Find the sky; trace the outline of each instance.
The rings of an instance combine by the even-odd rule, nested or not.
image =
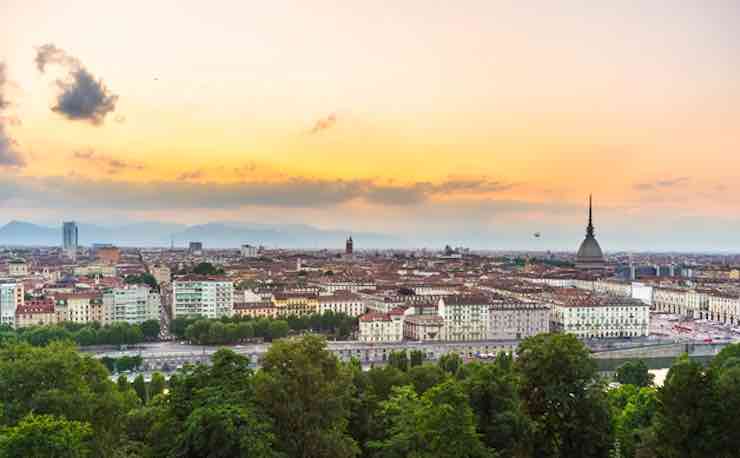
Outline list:
[[[0,0],[0,225],[15,219],[53,225],[67,219],[113,225],[143,220],[197,224],[213,221],[301,223],[328,229],[378,232],[471,245],[475,248],[576,249],[585,232],[588,194],[594,193],[596,234],[605,250],[738,250],[740,243],[740,5],[735,0],[622,2],[558,1],[290,1],[251,2],[170,0],[121,2],[30,0]]]

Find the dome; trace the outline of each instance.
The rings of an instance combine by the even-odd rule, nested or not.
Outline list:
[[[589,197],[589,213],[588,224],[585,238],[581,244],[576,257],[576,267],[586,269],[600,269],[605,267],[606,262],[602,251],[599,244],[595,238],[594,229],[592,222],[592,214],[591,197]]]

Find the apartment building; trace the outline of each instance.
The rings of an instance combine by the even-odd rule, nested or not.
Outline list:
[[[552,309],[552,330],[573,334],[580,338],[607,338],[648,336],[649,332],[650,313],[649,306],[638,300],[616,296],[565,290],[565,292],[555,299]]]
[[[106,289],[102,297],[104,313],[104,320],[106,323],[121,322],[127,322],[131,324],[135,324],[150,320],[159,320],[161,305],[161,301],[159,293],[153,290],[149,286],[143,285],[127,285],[123,287]]]
[[[190,315],[200,315],[207,318],[216,318],[233,315],[234,293],[233,282],[224,278],[218,277],[189,276],[179,278],[173,281],[172,298],[172,312],[174,318]]]
[[[39,326],[56,324],[58,321],[54,301],[50,299],[43,299],[39,300],[34,300],[26,301],[24,305],[18,306],[16,310],[16,328],[21,328],[33,326]]]
[[[13,280],[0,280],[0,325],[6,325],[12,327],[16,327],[16,309],[24,304],[24,286],[22,282],[17,282]]]
[[[490,301],[487,297],[480,295],[474,295],[464,296],[456,295],[440,299],[438,306],[438,314],[443,318],[442,340],[449,341],[461,341],[484,340],[488,335]]]

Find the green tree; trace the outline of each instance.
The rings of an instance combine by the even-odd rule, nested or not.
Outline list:
[[[534,423],[533,445],[535,457],[604,457],[612,445],[610,409],[602,385],[597,378],[597,368],[587,349],[575,336],[566,334],[541,334],[525,339],[519,346],[515,366],[519,375],[519,390],[525,411]]]
[[[647,451],[646,447],[652,434],[651,427],[657,408],[657,390],[652,387],[638,387],[630,383],[608,391],[608,395],[612,409],[612,415],[614,423],[615,438],[619,444],[621,455],[626,458],[633,458],[642,450]]]
[[[420,366],[424,363],[425,357],[424,353],[420,350],[412,350],[410,353],[410,362],[409,360],[410,367]]]
[[[161,330],[160,326],[160,322],[157,320],[147,320],[142,322],[140,327],[143,335],[146,340],[150,341],[154,341],[158,339]]]
[[[200,275],[223,275],[225,271],[221,268],[216,268],[213,264],[206,262],[201,262],[193,268],[192,273]]]
[[[148,389],[146,383],[142,374],[140,374],[133,380],[133,388],[136,393],[143,403],[147,403],[149,399]]]
[[[149,384],[149,393],[150,399],[158,395],[163,394],[166,388],[167,384],[164,376],[159,372],[153,372],[151,380]]]
[[[326,349],[326,340],[310,335],[297,340],[279,340],[273,343],[262,360],[262,368],[256,376],[256,390],[258,403],[265,412],[269,412],[275,423],[274,430],[279,450],[288,456],[297,458],[352,457],[358,453],[357,445],[347,433],[347,428],[352,390],[350,370],[340,365],[336,357]]]
[[[463,361],[459,354],[455,353],[448,353],[441,356],[438,362],[439,367],[446,372],[452,375],[456,375],[458,371],[463,365]]]
[[[655,417],[655,430],[659,456],[672,457],[697,457],[722,456],[717,453],[720,444],[716,442],[721,410],[714,391],[715,383],[713,374],[705,372],[701,365],[684,355],[673,364],[663,385],[657,395],[657,411]]]
[[[389,354],[388,359],[388,364],[392,367],[394,367],[404,372],[408,371],[409,365],[408,353],[404,350],[399,351],[393,351]]]
[[[629,384],[641,387],[651,386],[653,384],[654,374],[650,373],[647,364],[642,360],[638,360],[634,361],[628,361],[616,369],[616,377],[617,381],[622,384]]]
[[[436,365],[429,364],[428,364],[411,367],[407,372],[409,380],[418,394],[421,395],[428,390],[442,382],[449,375]]]
[[[19,458],[38,457],[61,458],[81,458],[93,456],[92,441],[93,431],[89,424],[77,421],[70,421],[64,418],[47,415],[40,415],[28,414],[18,424],[0,431],[0,456],[4,458]]]

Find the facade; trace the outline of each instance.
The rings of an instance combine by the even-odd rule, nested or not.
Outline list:
[[[34,300],[28,301],[23,305],[18,306],[16,310],[16,327],[21,328],[33,326],[39,326],[56,324],[58,322],[55,310],[55,304],[53,300],[48,299],[42,300]]]
[[[241,317],[262,318],[276,318],[278,315],[277,307],[270,301],[257,301],[253,302],[236,302],[234,305],[234,314]]]
[[[507,300],[493,303],[489,310],[489,318],[488,339],[495,340],[501,340],[522,339],[542,333],[548,333],[550,329],[550,308],[542,304]]]
[[[148,286],[142,285],[127,285],[120,288],[112,288],[105,291],[102,298],[103,302],[104,320],[107,323],[118,322],[127,322],[131,324],[137,324],[149,320],[159,320],[160,314],[161,302],[160,295]]]
[[[438,313],[443,319],[442,341],[461,341],[484,340],[488,335],[490,300],[484,296],[450,296],[439,300]]]
[[[258,256],[258,247],[247,244],[243,244],[245,245],[242,245],[240,251],[241,257],[246,258],[254,258]]]
[[[76,255],[78,246],[78,225],[74,222],[64,222],[62,229],[62,246],[64,254],[71,259],[76,259]]]
[[[166,266],[153,266],[149,268],[149,272],[155,279],[159,285],[169,284],[171,280],[171,270]]]
[[[303,316],[318,313],[319,307],[319,296],[314,293],[292,292],[278,292],[273,295],[272,302],[277,311],[277,316],[281,317],[294,316]]]
[[[740,322],[740,294],[736,293],[722,292],[724,293],[717,292],[708,297],[708,319],[730,325],[737,326]]]
[[[342,313],[354,317],[358,317],[364,314],[366,310],[365,302],[358,296],[354,294],[349,293],[345,294],[337,294],[329,296],[318,296],[319,304],[318,313],[322,314],[328,311],[331,311],[335,313]]]
[[[404,310],[400,309],[394,309],[387,313],[369,312],[359,317],[359,340],[363,342],[398,342],[403,340],[404,320]]]
[[[189,242],[189,253],[192,255],[199,256],[203,254],[203,243],[201,242]]]
[[[0,325],[6,325],[11,327],[15,327],[16,313],[18,307],[24,305],[24,288],[23,283],[10,280],[6,281],[0,280]]]
[[[576,267],[585,270],[604,269],[606,266],[606,262],[602,251],[599,244],[595,238],[594,229],[592,222],[592,205],[591,198],[589,195],[589,216],[586,237],[581,244],[576,257]]]
[[[579,338],[589,339],[598,338],[639,337],[649,335],[650,307],[639,300],[602,295],[584,294],[582,295],[571,295],[557,300],[552,309],[553,330],[573,334]]]
[[[55,294],[55,309],[58,321],[66,321],[83,324],[93,322],[103,323],[105,319],[104,316],[102,302],[102,297],[96,293],[73,293],[65,294]]]
[[[114,265],[96,264],[84,266],[76,266],[73,270],[74,275],[78,277],[84,277],[82,276],[92,277],[96,276],[107,277],[113,277],[117,276],[117,269]]]
[[[225,279],[192,276],[176,279],[173,283],[173,304],[172,308],[173,318],[196,314],[208,318],[216,318],[233,315],[234,291],[233,282]]]
[[[412,315],[404,317],[403,330],[403,335],[405,339],[421,341],[439,341],[442,337],[442,331],[444,323],[443,318],[438,315],[428,314],[430,315]]]
[[[8,264],[8,275],[11,277],[23,277],[27,276],[29,272],[28,270],[28,266],[25,260],[21,259],[13,259]]]

